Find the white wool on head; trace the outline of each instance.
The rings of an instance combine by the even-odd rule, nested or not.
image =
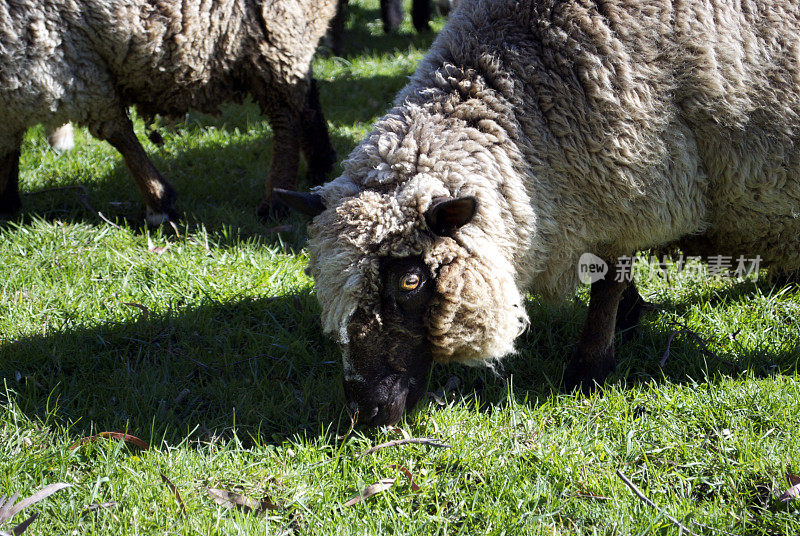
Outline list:
[[[470,361],[485,357],[497,358],[513,351],[513,341],[527,321],[517,285],[517,269],[509,259],[517,246],[516,238],[528,232],[527,223],[514,220],[531,211],[524,199],[516,210],[498,194],[497,184],[516,174],[514,150],[496,148],[507,139],[494,132],[485,133],[476,129],[454,128],[464,123],[409,103],[399,114],[390,113],[344,164],[345,174],[316,190],[330,208],[317,217],[309,227],[309,272],[315,279],[322,310],[322,329],[346,345],[347,324],[358,307],[380,322],[380,259],[419,256],[434,276],[437,285],[425,319],[434,359],[441,361]],[[473,221],[456,232],[453,237],[435,235],[427,226],[424,215],[435,198],[471,196],[478,198],[478,211]]]

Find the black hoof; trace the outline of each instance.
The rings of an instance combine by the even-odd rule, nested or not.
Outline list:
[[[322,185],[326,180],[328,175],[333,169],[338,157],[335,151],[323,157],[319,157],[309,166],[306,177],[307,180],[310,185]]]
[[[563,384],[565,392],[570,393],[578,389],[586,396],[590,395],[595,389],[602,386],[604,381],[616,368],[616,364],[614,356],[613,345],[604,355],[590,359],[584,358],[576,354],[567,366],[563,378]]]
[[[8,190],[1,195],[0,196],[0,221],[11,219],[17,214],[18,214],[22,207],[21,199],[17,191],[8,191]]]
[[[284,220],[288,218],[291,212],[290,207],[281,201],[276,199],[269,201],[264,201],[256,210],[257,217],[261,222],[265,222],[277,220]]]
[[[621,300],[618,307],[615,326],[615,330],[620,336],[620,343],[623,344],[632,339],[638,332],[639,325],[644,314],[656,308],[652,303],[645,301],[638,292],[635,286],[631,284],[623,293]]]
[[[414,24],[415,29],[417,33],[423,33],[421,34],[433,32],[432,31],[431,26],[426,22],[427,23],[416,25],[418,24]]]

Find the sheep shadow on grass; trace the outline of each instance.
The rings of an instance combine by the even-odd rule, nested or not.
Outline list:
[[[215,143],[215,129],[210,129],[200,144],[194,137],[188,138],[179,130],[165,134],[167,145],[160,149],[148,143],[151,160],[178,192],[177,210],[182,215],[178,225],[180,231],[205,228],[210,241],[221,247],[232,246],[242,240],[259,239],[270,245],[299,250],[304,242],[306,219],[293,215],[281,220],[260,221],[254,212],[265,192],[265,180],[272,149],[271,136],[249,136],[235,142]],[[99,148],[107,157],[98,156],[96,141],[91,146],[81,142],[72,153],[58,157],[48,155],[34,172],[23,173],[21,184],[23,210],[12,221],[24,225],[32,218],[82,222],[105,225],[102,216],[118,225],[126,225],[139,232],[144,232],[144,203],[121,158],[110,148]],[[83,163],[88,159],[110,161],[99,166]],[[353,143],[346,139],[335,139],[336,146],[346,146]],[[56,167],[51,165],[54,158],[65,159]],[[310,186],[303,177],[299,185],[301,189]],[[35,147],[26,147],[31,152],[48,150]],[[306,173],[302,165],[301,178]],[[283,230],[278,237],[277,230]]]
[[[606,381],[607,385],[626,388],[655,383],[691,384],[697,382],[714,383],[725,378],[758,377],[796,373],[800,354],[800,321],[778,307],[773,307],[772,319],[747,320],[751,331],[764,322],[763,332],[754,343],[752,336],[740,335],[735,321],[730,322],[732,327],[720,326],[726,307],[748,302],[755,295],[772,296],[785,292],[800,293],[798,286],[776,286],[766,278],[756,282],[749,280],[728,285],[721,289],[705,285],[694,286],[684,296],[659,305],[659,309],[649,313],[623,344],[618,334],[616,341],[618,368]],[[531,323],[529,329],[516,341],[517,354],[507,357],[493,370],[452,365],[434,368],[430,389],[434,390],[446,384],[450,375],[460,378],[460,388],[455,395],[471,402],[477,398],[482,409],[488,410],[505,402],[512,387],[514,399],[536,405],[540,401],[564,394],[561,383],[564,370],[576,346],[586,313],[585,292],[580,292],[578,297],[559,305],[547,304],[536,298],[528,299],[527,308]],[[699,307],[710,312],[712,321],[696,324],[687,332],[688,316]]]
[[[240,440],[278,444],[292,436],[312,436],[341,433],[350,425],[341,384],[340,354],[335,344],[320,332],[316,298],[308,288],[297,293],[267,298],[242,299],[185,307],[175,304],[162,313],[146,313],[132,306],[129,320],[74,327],[66,326],[46,334],[12,338],[3,342],[0,372],[15,403],[25,414],[45,421],[56,405],[58,418],[72,423],[71,432],[77,436],[108,430],[123,430],[149,441],[179,442],[187,436],[203,440],[235,433]],[[664,321],[670,312],[651,313],[628,342],[618,347],[618,369],[607,383],[624,387],[656,382],[688,383],[749,375],[759,377],[796,372],[800,346],[797,333],[776,337],[768,335],[756,344],[730,345],[728,334],[709,329],[696,331],[721,358],[704,357],[694,337],[674,337],[664,368],[658,366],[675,327]],[[561,394],[560,380],[577,338],[587,308],[580,298],[555,308],[533,299],[528,306],[532,327],[518,340],[518,354],[505,359],[498,370],[451,365],[434,367],[428,390],[435,392],[445,386],[452,375],[461,379],[454,398],[481,412],[505,404],[511,385],[513,398],[534,405]],[[435,396],[422,399],[418,412],[436,411]],[[731,286],[730,295],[747,298],[737,286]],[[759,283],[762,292],[769,292],[768,283]]]
[[[136,318],[123,322],[103,322],[91,327],[63,328],[44,335],[23,336],[3,342],[0,372],[15,403],[25,414],[45,421],[56,406],[58,418],[72,423],[71,432],[77,436],[111,430],[126,431],[147,441],[175,443],[187,437],[202,439],[232,435],[234,424],[237,436],[247,443],[249,437],[265,443],[279,443],[297,434],[312,436],[346,430],[350,423],[341,386],[341,367],[337,349],[319,333],[315,299],[308,291],[266,299],[249,299],[168,310],[161,314],[146,314],[135,308],[129,309]]]

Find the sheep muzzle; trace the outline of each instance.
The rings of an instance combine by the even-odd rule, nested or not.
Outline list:
[[[410,411],[425,392],[429,373],[433,362],[423,334],[418,331],[403,329],[398,326],[361,330],[355,329],[351,322],[351,341],[343,350],[344,366],[344,389],[349,409],[356,417],[358,422],[370,426],[396,423],[406,410]],[[362,328],[363,324],[355,324]]]

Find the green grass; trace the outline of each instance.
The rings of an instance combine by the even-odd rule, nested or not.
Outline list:
[[[435,368],[429,389],[436,392],[454,375],[461,383],[440,402],[431,395],[399,425],[408,435],[438,437],[452,448],[410,444],[359,457],[370,446],[401,437],[399,430],[348,430],[337,347],[321,335],[312,282],[304,273],[304,221],[292,219],[293,230],[277,233],[254,218],[272,145],[269,126],[253,105],[227,106],[219,118],[194,114],[184,123],[161,131],[167,143],[161,148],[145,142],[155,162],[179,191],[180,233],[145,229],[142,203],[117,153],[79,129],[76,150],[60,157],[47,148],[41,129],[31,129],[24,142],[21,180],[25,213],[0,228],[0,495],[18,492],[25,496],[54,481],[74,484],[26,511],[41,513],[28,532],[37,534],[679,534],[666,515],[683,520],[696,534],[779,535],[800,532],[798,501],[780,502],[775,496],[788,488],[787,474],[800,474],[800,384],[796,370],[800,344],[800,290],[759,279],[742,281],[681,274],[668,283],[637,267],[643,293],[662,306],[619,351],[619,367],[602,393],[586,398],[562,394],[557,387],[585,315],[586,289],[559,307],[530,298],[531,329],[519,340],[519,354],[508,358],[498,372],[453,366]],[[348,154],[411,74],[433,37],[414,35],[407,20],[399,36],[382,36],[376,1],[352,2],[346,58],[319,57],[315,64],[324,106],[340,158]],[[236,491],[278,505],[263,516],[215,505],[206,487]],[[104,431],[126,431],[152,446],[144,451],[114,439],[71,447],[81,438]],[[374,481],[397,477],[397,485],[352,507],[341,505]],[[663,368],[659,365],[678,322],[697,332],[720,359],[704,355],[691,335],[676,336]],[[634,496],[615,474],[619,469],[660,507],[655,510]],[[39,189],[85,185],[89,210],[76,188],[34,193]],[[113,509],[87,510],[86,505],[114,501]],[[406,467],[420,489],[416,492],[398,466]],[[182,507],[162,475],[180,491]],[[137,118],[136,131],[146,140],[144,125]],[[108,225],[95,210],[121,225]]]

